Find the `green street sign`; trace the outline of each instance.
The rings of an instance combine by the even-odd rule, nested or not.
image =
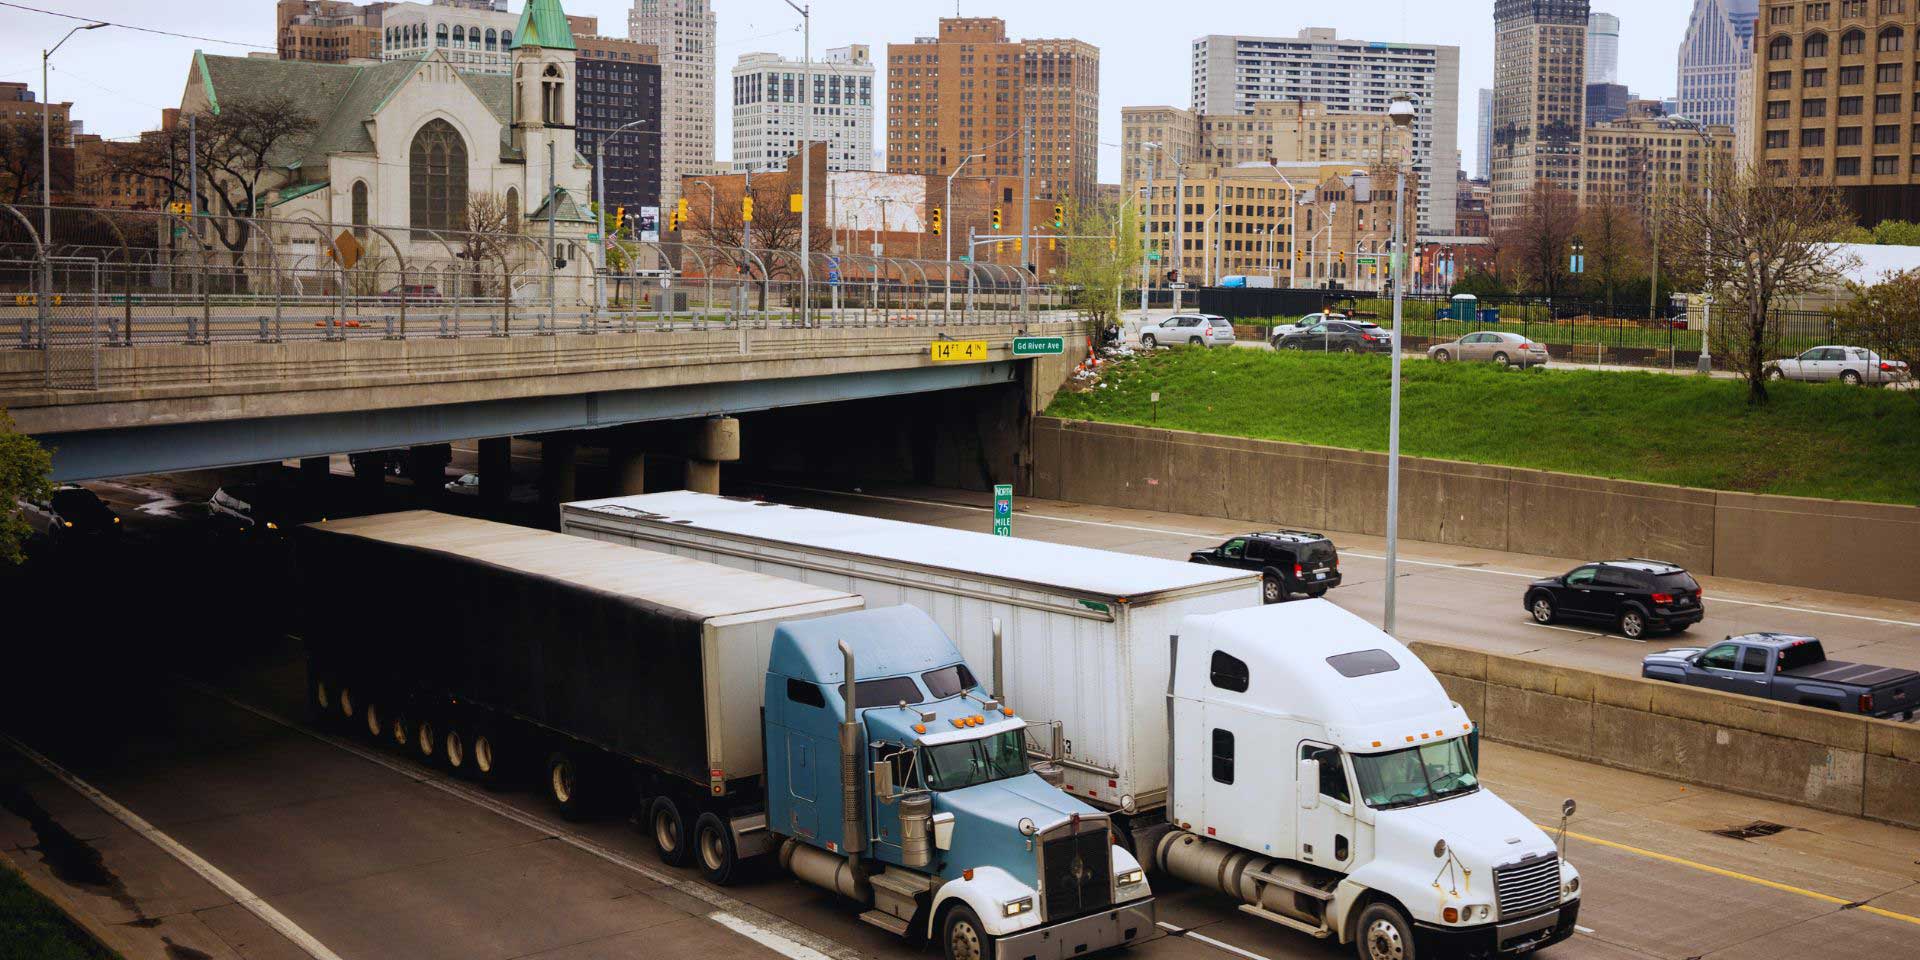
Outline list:
[[[1160,262],[1161,257],[1158,251],[1150,251],[1148,254],[1148,258],[1150,262]]]
[[[602,236],[598,233],[590,233],[586,236],[589,242],[599,242]]]
[[[994,521],[993,532],[995,536],[1011,537],[1011,513],[1013,490],[1011,484],[1001,484],[994,487]]]
[[[1041,356],[1052,356],[1064,354],[1064,337],[1017,337],[1013,340],[1012,351],[1014,357]]]
[[[963,254],[958,257],[960,262],[971,262],[973,258],[968,254]]]
[[[1378,261],[1376,257],[1361,257],[1357,259],[1357,265],[1368,266],[1372,266],[1377,265]]]

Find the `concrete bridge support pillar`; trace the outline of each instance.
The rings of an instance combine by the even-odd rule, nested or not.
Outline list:
[[[378,493],[384,484],[385,472],[385,455],[379,451],[373,451],[362,454],[355,455],[350,459],[357,487],[363,492]]]
[[[478,443],[478,474],[480,478],[480,496],[484,502],[496,506],[508,503],[513,480],[511,470],[511,437],[506,437],[480,439]]]
[[[431,444],[409,448],[405,464],[406,474],[413,484],[416,499],[425,500],[435,499],[443,490],[446,466],[451,462],[452,453],[450,444]]]
[[[697,492],[716,494],[720,493],[720,464],[740,460],[740,425],[738,420],[730,417],[716,417],[701,422],[697,425],[686,466],[685,483],[686,489]]]
[[[542,486],[543,502],[556,508],[560,504],[576,499],[576,487],[577,469],[576,463],[577,441],[571,434],[549,436],[542,440]]]
[[[612,496],[631,496],[645,494],[645,454],[640,447],[633,445],[617,445],[609,449],[609,465],[611,469]]]

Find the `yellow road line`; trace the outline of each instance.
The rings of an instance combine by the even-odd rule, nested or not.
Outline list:
[[[1566,837],[1648,858],[1670,863],[1835,905],[1847,906],[1856,902],[1839,897],[1751,875],[1613,841],[1569,831]],[[1920,917],[1910,915],[1868,905],[1861,905],[1853,909],[1920,926]],[[1551,834],[1556,828],[1544,828]]]

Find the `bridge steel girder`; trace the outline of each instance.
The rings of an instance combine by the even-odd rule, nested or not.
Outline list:
[[[634,423],[725,415],[785,407],[931,392],[1017,382],[1019,361],[995,361],[768,380],[728,382],[258,419],[131,427],[41,435],[35,438],[53,451],[53,481],[67,482],[217,468],[474,439],[612,427]]]

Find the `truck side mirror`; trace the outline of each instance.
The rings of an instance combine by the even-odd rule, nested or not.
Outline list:
[[[893,774],[893,765],[890,757],[882,757],[875,764],[872,771],[872,787],[875,801],[885,802],[891,799],[895,792],[895,786]]]
[[[1303,759],[1298,761],[1296,781],[1296,792],[1300,808],[1306,810],[1316,809],[1319,804],[1320,765],[1318,759]]]

